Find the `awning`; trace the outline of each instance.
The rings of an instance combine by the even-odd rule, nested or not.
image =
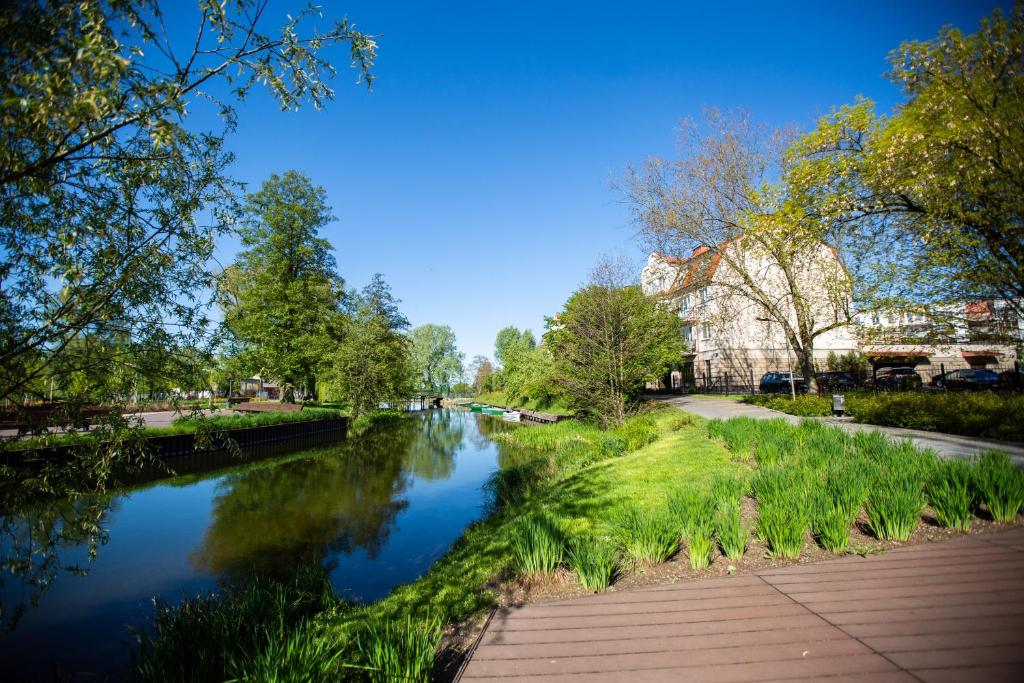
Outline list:
[[[994,361],[997,357],[1001,357],[1002,353],[995,351],[986,351],[983,350],[979,351],[962,351],[961,354],[964,359],[990,359]]]

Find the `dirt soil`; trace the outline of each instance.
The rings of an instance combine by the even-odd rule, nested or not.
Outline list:
[[[708,568],[692,570],[684,547],[665,563],[652,566],[624,566],[606,592],[613,592],[676,584],[723,576],[752,574],[766,569],[826,561],[842,557],[818,546],[809,534],[798,560],[779,560],[768,557],[767,546],[751,532],[746,552],[741,559],[730,561],[718,552]],[[902,547],[938,542],[967,534],[973,535],[997,532],[1010,527],[989,519],[975,518],[969,531],[965,532],[939,526],[931,509],[926,507],[921,520],[907,542],[883,541],[873,536],[869,530],[866,516],[862,515],[851,530],[848,555],[858,554],[864,556]],[[594,594],[576,583],[574,572],[561,568],[556,574],[541,581],[533,581],[518,577],[496,577],[489,587],[496,594],[495,609],[566,600]],[[490,615],[483,613],[448,627],[442,643],[442,653],[431,680],[452,681],[485,629]],[[743,502],[743,523],[753,530],[756,514],[754,500],[746,497]]]

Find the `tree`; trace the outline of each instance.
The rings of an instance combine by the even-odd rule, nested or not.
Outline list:
[[[205,329],[205,294],[212,283],[208,266],[215,236],[230,228],[235,184],[227,174],[232,158],[224,144],[237,119],[231,100],[243,97],[257,81],[265,84],[284,108],[322,104],[334,96],[326,81],[335,73],[324,52],[344,43],[359,74],[368,80],[377,45],[345,20],[324,27],[316,7],[299,11],[274,37],[266,32],[263,1],[199,2],[195,37],[175,46],[164,31],[160,4],[155,0],[133,2],[13,0],[0,6],[0,58],[5,76],[0,85],[0,244],[0,400],[18,399],[64,357],[71,342],[86,333],[107,333],[115,320],[137,346],[173,343],[181,350],[198,346]],[[197,131],[188,126],[190,112],[206,107],[222,119],[222,131]]]
[[[482,393],[488,390],[491,376],[494,374],[494,367],[490,360],[486,357],[481,355],[477,355],[472,360],[469,366],[467,374],[467,378],[471,383],[476,393]]]
[[[500,330],[496,336],[495,345],[495,359],[504,369],[511,360],[514,364],[514,356],[521,351],[534,348],[536,344],[536,340],[531,330],[520,330],[512,325]]]
[[[421,390],[429,393],[442,394],[447,393],[452,385],[459,381],[463,371],[462,364],[463,354],[457,350],[455,334],[450,327],[433,324],[425,324],[412,330],[411,334],[414,362],[418,383]]]
[[[660,377],[683,352],[679,318],[676,312],[644,295],[637,285],[624,285],[620,275],[600,266],[592,275],[591,282],[570,297],[557,320],[548,321],[550,330],[545,338],[554,359],[557,381],[571,406],[581,413],[595,417],[605,424],[620,424],[635,405],[646,381]]]
[[[413,384],[415,369],[413,364],[411,339],[403,332],[409,327],[408,321],[398,310],[398,303],[380,274],[376,274],[371,282],[360,293],[349,295],[350,315],[341,341],[332,352],[328,383],[331,392],[351,405],[355,417],[376,408],[382,403],[396,403],[411,396],[415,388]]]
[[[794,179],[825,221],[831,222],[863,263],[864,299],[873,308],[924,312],[941,324],[943,313],[963,312],[963,306],[943,306],[973,299],[1003,298],[1019,315],[1024,314],[1024,87],[1024,4],[1016,3],[1007,18],[998,8],[973,35],[946,26],[933,41],[907,41],[890,55],[890,78],[902,87],[908,100],[890,118],[878,117],[870,100],[861,100],[821,119],[814,131],[804,137],[794,152],[798,162]]]
[[[222,279],[220,289],[226,330],[241,343],[242,355],[253,372],[278,380],[284,390],[285,400],[290,400],[295,387],[305,387],[307,393],[313,393],[317,374],[321,372],[339,322],[343,283],[337,273],[330,243],[318,236],[318,230],[332,220],[324,188],[314,185],[307,176],[289,170],[283,176],[271,175],[258,192],[247,196],[243,213],[242,243],[245,248]]]
[[[673,162],[658,158],[648,159],[640,171],[630,169],[624,189],[642,234],[657,250],[679,255],[703,255],[704,262],[717,262],[715,280],[717,315],[727,320],[743,313],[779,325],[812,392],[816,390],[813,346],[819,336],[850,325],[852,282],[834,245],[829,243],[831,224],[805,203],[803,195],[792,190],[787,173],[792,167],[785,153],[792,134],[783,130],[772,131],[752,124],[745,113],[726,115],[710,110],[703,130],[691,121],[684,122],[681,144],[683,157]]]

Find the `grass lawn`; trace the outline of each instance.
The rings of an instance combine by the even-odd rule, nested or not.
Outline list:
[[[482,393],[473,399],[477,402],[549,413],[557,415],[573,415],[574,411],[561,404],[557,400],[551,403],[541,402],[536,400],[520,401],[513,401],[502,391]]]

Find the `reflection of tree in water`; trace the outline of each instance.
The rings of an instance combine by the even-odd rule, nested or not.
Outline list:
[[[54,500],[36,503],[25,510],[0,517],[0,625],[5,629],[13,629],[27,609],[36,605],[49,586],[63,573],[83,575],[88,573],[88,568],[80,565],[65,565],[59,553],[73,547],[83,548],[88,561],[95,559],[100,546],[106,543],[108,538],[105,528],[114,505],[110,496],[97,496],[75,500]]]
[[[408,482],[403,475],[403,457],[417,433],[417,420],[401,420],[370,435],[346,443],[324,455],[265,468],[257,466],[245,472],[227,477],[221,485],[223,491],[213,502],[213,518],[201,546],[191,557],[194,566],[232,580],[254,574],[282,577],[291,575],[301,565],[320,562],[335,552],[349,553],[359,547],[372,557],[378,553],[392,529],[396,515],[408,504],[398,498]]]
[[[448,478],[453,473],[455,465],[455,455],[464,437],[465,424],[463,415],[447,410],[434,410],[425,415],[422,420],[404,420],[405,425],[413,434],[405,460],[405,468],[418,477],[431,480]]]

